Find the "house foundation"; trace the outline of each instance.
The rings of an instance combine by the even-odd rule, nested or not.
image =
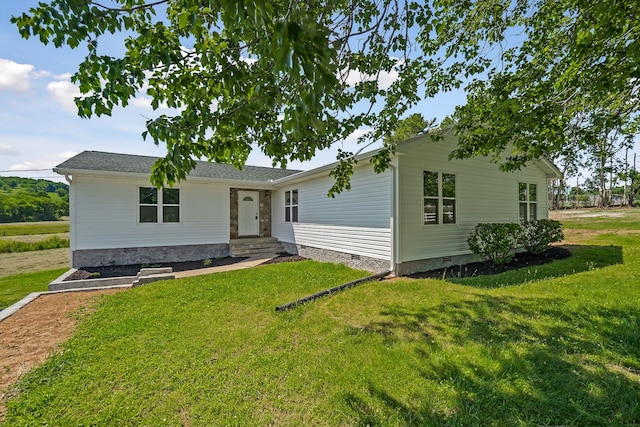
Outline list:
[[[180,262],[200,260],[210,258],[217,258],[229,256],[229,245],[225,243],[221,244],[206,244],[190,245],[124,248],[95,249],[87,250],[76,250],[72,252],[71,259],[72,267],[74,268],[121,265],[142,264],[151,264],[163,262]]]
[[[388,260],[379,259],[375,258],[340,252],[331,250],[292,244],[283,242],[283,246],[287,252],[297,254],[303,257],[323,262],[328,262],[344,264],[351,268],[374,272],[380,272],[389,270],[390,265]],[[293,250],[295,247],[295,253]]]

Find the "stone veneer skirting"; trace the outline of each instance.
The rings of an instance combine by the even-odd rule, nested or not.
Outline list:
[[[480,259],[476,254],[464,254],[462,255],[458,255],[418,260],[404,262],[397,265],[395,274],[398,276],[403,276],[415,273],[439,269],[453,266],[457,266],[479,261]]]
[[[104,266],[138,264],[151,264],[163,262],[178,262],[202,260],[202,259],[224,257],[229,256],[229,245],[225,243],[219,244],[207,244],[189,245],[146,247],[99,249],[85,250],[77,250],[72,252],[72,268],[79,268],[91,266]]]
[[[283,246],[288,253],[296,253],[303,257],[324,262],[330,262],[343,264],[355,269],[365,270],[377,273],[388,271],[390,266],[389,261],[385,260],[335,251],[331,250],[312,247],[283,242]]]
[[[355,255],[324,249],[303,246],[292,243],[282,242],[285,251],[291,254],[297,254],[304,257],[324,262],[332,262],[344,264],[352,268],[365,270],[375,272],[381,272],[390,269],[389,261],[385,260]],[[409,261],[398,264],[394,272],[396,276],[405,276],[415,273],[438,269],[446,267],[457,266],[479,261],[480,259],[477,255],[473,254],[459,255]]]

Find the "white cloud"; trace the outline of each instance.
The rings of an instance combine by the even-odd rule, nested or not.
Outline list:
[[[47,89],[54,99],[57,102],[66,110],[73,112],[77,112],[77,106],[76,106],[73,98],[82,96],[79,88],[68,80],[53,81],[47,85]]]
[[[29,88],[30,78],[30,74],[33,70],[35,66],[28,64],[21,64],[5,59],[0,59],[0,91],[10,90],[17,91],[27,91]]]
[[[77,152],[71,151],[68,151],[60,153],[54,153],[48,154],[38,159],[28,160],[21,163],[15,164],[10,166],[9,169],[17,171],[22,170],[45,169],[51,169],[57,165],[70,158],[77,154]]]
[[[152,107],[152,98],[147,96],[139,96],[131,100],[130,104],[134,106],[144,108],[151,109]]]
[[[16,150],[13,149],[10,145],[2,143],[0,143],[0,155],[9,156],[16,156],[20,154],[20,152]]]
[[[391,71],[381,71],[376,75],[372,75],[361,72],[357,70],[344,70],[342,77],[348,86],[355,86],[357,83],[367,81],[377,80],[379,89],[386,90],[399,78],[399,73],[397,70],[397,66],[400,65],[401,61],[397,59],[396,66]]]
[[[358,128],[353,132],[346,138],[342,141],[342,145],[345,146],[357,146],[358,142],[358,138],[367,134],[372,131],[371,130],[371,129],[362,128]]]

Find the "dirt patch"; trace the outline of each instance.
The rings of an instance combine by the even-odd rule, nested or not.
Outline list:
[[[628,235],[635,235],[640,234],[640,230],[627,230],[625,229],[611,230],[572,229],[565,229],[563,230],[565,238],[561,243],[567,245],[580,245],[604,234],[611,234],[623,236]]]
[[[84,267],[78,270],[66,278],[65,281],[118,277],[129,276],[134,276],[139,272],[141,268],[150,267],[171,267],[173,272],[177,272],[229,265],[244,261],[249,257],[224,257],[226,258],[206,259],[196,261],[167,263],[159,263],[151,265],[141,264],[114,266],[88,267]]]
[[[590,218],[605,217],[609,218],[614,217],[624,217],[626,212],[618,209],[614,210],[601,209],[595,208],[589,209],[573,209],[550,211],[548,216],[553,219],[560,220],[564,218]]]
[[[77,318],[73,313],[85,313],[93,307],[98,296],[117,292],[122,290],[113,289],[105,290],[51,294],[42,295],[0,323],[0,422],[4,416],[6,410],[5,405],[9,386],[15,382],[33,367],[45,361],[48,356],[57,350],[58,346],[69,338],[76,326]]]
[[[411,278],[433,278],[437,279],[456,278],[474,277],[484,275],[493,275],[525,267],[541,265],[557,260],[568,258],[571,254],[569,249],[559,246],[554,246],[539,255],[532,255],[528,253],[518,253],[510,263],[497,266],[492,266],[487,263],[478,262],[457,266],[453,266],[410,275]]]

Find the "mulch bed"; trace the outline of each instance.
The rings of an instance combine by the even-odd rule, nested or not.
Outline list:
[[[274,264],[288,262],[294,262],[303,261],[308,259],[297,255],[282,254],[277,257],[271,259],[261,264],[262,265]]]
[[[487,263],[478,262],[457,266],[453,266],[425,272],[415,273],[409,276],[412,278],[434,278],[439,279],[472,277],[484,275],[493,275],[525,267],[541,265],[570,257],[571,253],[568,249],[557,246],[553,246],[549,249],[540,255],[532,255],[526,252],[517,254],[510,263],[498,266],[492,266]]]
[[[65,279],[65,281],[82,280],[94,278],[106,278],[128,276],[135,276],[141,268],[152,267],[172,267],[174,272],[193,270],[228,265],[246,260],[249,257],[240,257],[236,258],[228,257],[215,259],[183,262],[148,264],[138,264],[114,266],[84,267],[78,270]]]

